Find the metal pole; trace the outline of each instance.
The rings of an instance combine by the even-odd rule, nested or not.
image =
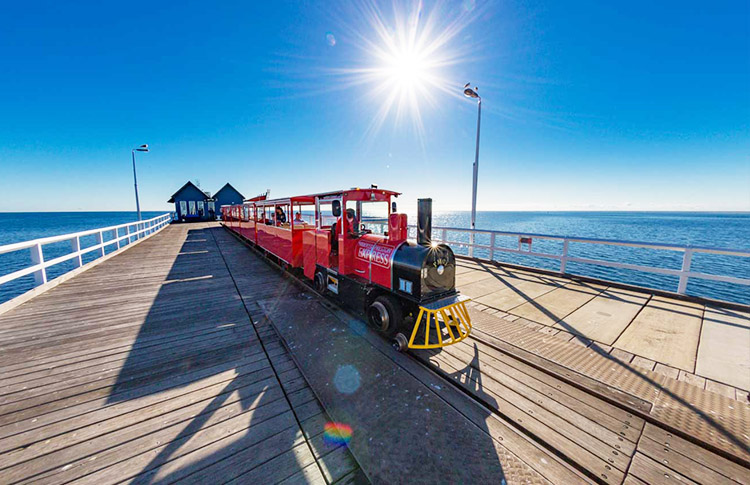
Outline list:
[[[473,167],[473,180],[472,203],[471,224],[471,228],[475,230],[476,210],[477,188],[478,173],[479,153],[480,132],[481,116],[481,97],[478,100],[478,112],[477,127],[476,144],[475,159]]]
[[[137,182],[136,170],[135,149],[131,150],[132,155],[133,167],[134,181],[135,195],[137,211],[137,217],[140,222],[141,218],[141,214],[139,202]]]

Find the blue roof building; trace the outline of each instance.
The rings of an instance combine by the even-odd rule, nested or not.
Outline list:
[[[245,197],[227,182],[212,198],[210,193],[205,192],[189,181],[171,196],[168,202],[175,204],[176,219],[182,221],[202,221],[215,220],[221,213],[219,208],[223,205],[228,205],[241,204]]]
[[[221,206],[230,205],[242,204],[244,200],[244,196],[229,183],[226,184],[214,194],[213,198],[215,201],[215,206],[217,215],[221,215]]]

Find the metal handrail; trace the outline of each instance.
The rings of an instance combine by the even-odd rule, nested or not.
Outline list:
[[[750,257],[750,250],[695,246],[620,240],[588,238],[540,234],[447,227],[433,227],[433,238],[450,245],[468,248],[469,257],[473,257],[475,248],[489,251],[489,259],[494,260],[495,251],[559,260],[560,262],[559,274],[567,274],[567,263],[572,262],[676,276],[679,278],[677,293],[685,294],[689,278],[695,278],[750,286],[750,279],[731,276],[702,273],[690,270],[693,255],[697,253],[726,255],[740,257]],[[596,259],[569,256],[569,243],[580,243],[630,247],[683,252],[682,266],[679,270]],[[552,254],[521,249],[521,238],[543,239],[561,241],[563,245],[561,254]],[[497,236],[519,238],[519,249],[499,247],[495,244]],[[448,231],[469,234],[469,242],[447,240]],[[475,238],[477,234],[490,235],[490,245],[475,244]],[[416,225],[410,225],[408,229],[416,229]],[[434,238],[435,233],[440,233],[440,238]]]
[[[98,250],[100,257],[105,255],[105,248],[114,244],[119,251],[121,241],[127,239],[129,244],[136,240],[158,232],[171,222],[172,218],[171,214],[166,213],[151,219],[73,233],[42,238],[0,246],[0,254],[29,249],[31,254],[32,265],[0,277],[0,285],[4,284],[33,273],[36,287],[47,283],[47,268],[72,259],[75,260],[75,267],[78,268],[85,265],[81,256]],[[43,246],[64,241],[70,241],[72,252],[56,258],[48,260],[44,260]],[[81,248],[81,237],[89,236],[96,235],[96,244],[85,248]],[[103,235],[109,232],[113,233],[113,238],[105,241]],[[121,229],[124,229],[125,235],[119,235]]]

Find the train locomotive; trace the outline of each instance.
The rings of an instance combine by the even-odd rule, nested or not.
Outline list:
[[[357,311],[362,311],[373,328],[392,341],[396,350],[439,348],[459,342],[471,333],[471,321],[466,305],[467,299],[455,290],[455,257],[450,247],[431,239],[432,199],[418,199],[417,240],[408,240],[408,222],[406,214],[398,213],[395,199],[400,193],[372,187],[270,200],[256,198],[239,205],[221,207],[224,226],[290,271],[310,281],[316,290]],[[387,229],[377,233],[371,228],[379,226]]]

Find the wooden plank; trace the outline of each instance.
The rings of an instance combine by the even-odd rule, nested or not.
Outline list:
[[[678,437],[669,432],[651,424],[647,424],[644,430],[644,437],[648,438],[661,446],[690,459],[699,466],[708,468],[738,483],[745,484],[750,484],[750,470],[711,452],[695,444]]]
[[[695,357],[699,339],[703,306],[698,304],[659,297],[653,297],[617,340],[614,346],[647,358],[656,361],[691,372],[695,370]]]
[[[305,441],[296,425],[292,416],[288,413],[277,418],[265,421],[245,432],[236,433],[208,444],[204,443],[200,437],[195,440],[196,446],[191,446],[188,452],[145,471],[142,469],[160,453],[154,450],[84,477],[85,483],[108,483],[125,480],[145,483],[185,481],[189,478],[191,483],[214,483],[218,476],[223,483],[287,451],[301,445],[306,449]],[[288,470],[290,476],[300,469],[295,467]]]
[[[541,324],[551,326],[562,320],[567,316],[598,295],[605,287],[601,285],[596,285],[585,283],[569,283],[563,287],[555,289],[529,302],[523,304],[512,309],[511,313]],[[564,329],[568,330],[567,326],[563,325]]]
[[[529,398],[534,393],[541,405],[555,407],[560,403],[615,433],[613,437],[622,436],[634,443],[638,438],[644,421],[587,393],[496,351],[486,346],[476,347],[473,353],[469,345],[458,344],[446,348],[442,351],[458,358],[467,365],[471,365],[483,375],[487,374],[494,379],[496,374],[500,380],[505,375],[515,380],[519,388],[530,388]]]
[[[110,401],[120,401],[137,398],[152,392],[160,392],[169,387],[179,386],[226,371],[227,366],[225,358],[214,356],[209,359],[217,361],[212,364],[205,360],[206,366],[198,366],[171,378],[168,387],[158,380],[170,374],[168,365],[165,373],[155,373],[147,379],[136,381],[127,381],[127,385],[121,386],[114,377],[88,382],[84,384],[44,394],[31,398],[0,406],[4,414],[0,417],[0,421],[3,425],[66,408],[96,401],[96,405],[104,405]],[[236,368],[240,368],[245,365],[264,360],[263,352],[259,350],[248,349],[245,354],[229,355],[233,357],[232,364]]]
[[[504,352],[544,369],[553,374],[564,378],[594,392],[637,409],[647,412],[651,407],[650,403],[631,394],[626,393],[609,383],[594,379],[549,359],[544,356],[507,343],[489,334],[480,331],[481,338]]]
[[[15,434],[0,441],[0,445],[4,453],[0,457],[0,467],[9,466],[22,461],[69,446],[73,444],[133,425],[159,415],[179,409],[197,400],[206,401],[207,404],[218,395],[252,383],[261,382],[269,386],[273,382],[268,370],[264,370],[231,379],[231,373],[226,373],[230,380],[179,394],[168,399],[158,395],[150,395],[137,400],[125,402],[93,410],[85,414],[62,421],[53,422],[48,425]]]
[[[562,406],[557,406],[550,400],[545,403],[556,411],[549,412],[539,402],[543,396],[527,387],[517,391],[496,381],[492,377],[501,377],[496,373],[483,374],[484,378],[476,374],[462,372],[463,365],[441,353],[431,356],[429,360],[459,383],[464,388],[484,401],[489,406],[546,442],[596,475],[607,474],[611,477],[608,482],[620,483],[629,462],[629,456],[608,445],[605,441],[617,441],[617,435],[588,421],[585,417]],[[630,453],[635,447],[631,444]]]
[[[691,485],[695,485],[695,482],[663,465],[640,453],[635,453],[629,473],[646,483],[653,485],[670,485],[676,483]]]
[[[555,328],[559,328],[611,346],[617,338],[630,323],[636,315],[649,299],[649,295],[632,291],[618,289],[610,287],[564,318]]]
[[[692,460],[691,458],[676,452],[667,447],[656,442],[647,437],[643,437],[639,443],[638,452],[642,453],[657,462],[677,473],[699,483],[731,485],[736,485],[736,482],[717,472]]]
[[[701,334],[695,373],[707,378],[750,391],[750,313],[742,312],[735,310],[707,307],[703,320],[703,329]]]
[[[226,396],[226,401],[215,400],[216,406],[206,406],[205,402],[194,404],[97,438],[73,445],[3,470],[2,474],[11,481],[24,479],[38,483],[63,483],[114,465],[122,461],[131,460],[131,464],[137,462],[145,466],[158,466],[153,457],[167,455],[166,450],[170,459],[189,453],[196,443],[208,444],[232,434],[244,432],[250,426],[254,426],[266,420],[282,415],[286,423],[291,424],[289,408],[278,387],[269,389],[257,387],[245,390],[244,398],[236,393]],[[96,456],[96,460],[91,460],[90,456]],[[138,456],[148,452],[147,456]]]

